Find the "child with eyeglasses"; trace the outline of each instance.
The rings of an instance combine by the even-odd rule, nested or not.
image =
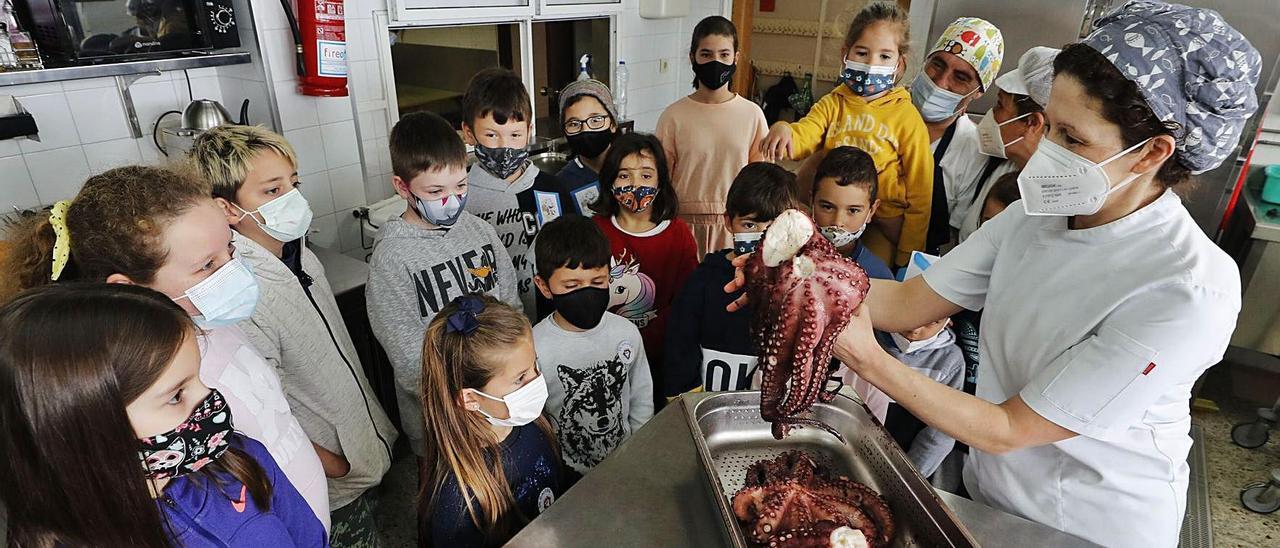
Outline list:
[[[560,108],[563,132],[575,157],[557,173],[557,177],[568,187],[574,206],[579,214],[591,217],[594,213],[590,206],[599,196],[599,172],[609,149],[618,134],[617,116],[611,92],[604,83],[591,79],[572,82],[561,91]]]

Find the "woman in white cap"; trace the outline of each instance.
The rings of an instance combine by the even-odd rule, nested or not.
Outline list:
[[[1000,76],[995,82],[998,94],[996,103],[977,125],[977,130],[972,139],[957,142],[947,160],[955,159],[958,174],[953,185],[957,195],[948,197],[953,200],[951,222],[952,228],[958,230],[958,242],[967,239],[979,225],[981,208],[993,183],[1003,174],[1022,169],[1037,149],[1048,128],[1044,112],[1048,103],[1053,76],[1053,60],[1060,50],[1046,47],[1033,47],[1021,56],[1018,67]]]
[[[1083,42],[1065,47],[1055,60],[1055,76],[1047,112],[1050,131],[1019,177],[1023,200],[992,219],[920,276],[902,284],[877,280],[848,328],[836,341],[836,357],[925,422],[971,447],[964,473],[966,488],[975,500],[1108,546],[1171,547],[1177,545],[1186,500],[1190,389],[1198,376],[1221,359],[1235,325],[1241,298],[1238,268],[1198,227],[1171,188],[1222,163],[1238,142],[1245,120],[1255,112],[1260,55],[1214,11],[1144,0],[1134,0],[1104,18]],[[871,328],[900,332],[953,314],[962,309],[984,309],[977,397],[941,385],[889,357],[876,341]]]

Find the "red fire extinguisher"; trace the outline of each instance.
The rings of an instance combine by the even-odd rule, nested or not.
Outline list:
[[[288,0],[280,0],[291,24],[295,43],[296,66],[299,79],[298,91],[304,95],[328,97],[343,97],[348,95],[344,5],[344,0],[297,0],[298,12],[295,20]]]

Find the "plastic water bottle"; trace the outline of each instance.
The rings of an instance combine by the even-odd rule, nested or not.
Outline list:
[[[616,109],[621,120],[627,120],[627,89],[629,76],[625,61],[620,59],[616,71],[613,93]]]
[[[579,73],[576,79],[578,81],[588,80],[592,78],[590,71],[590,64],[592,57],[589,53],[581,56],[579,60]]]

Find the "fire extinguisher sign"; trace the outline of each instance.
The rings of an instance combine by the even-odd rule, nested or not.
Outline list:
[[[343,77],[347,76],[346,49],[344,42],[323,40],[318,40],[318,72],[320,76]]]

